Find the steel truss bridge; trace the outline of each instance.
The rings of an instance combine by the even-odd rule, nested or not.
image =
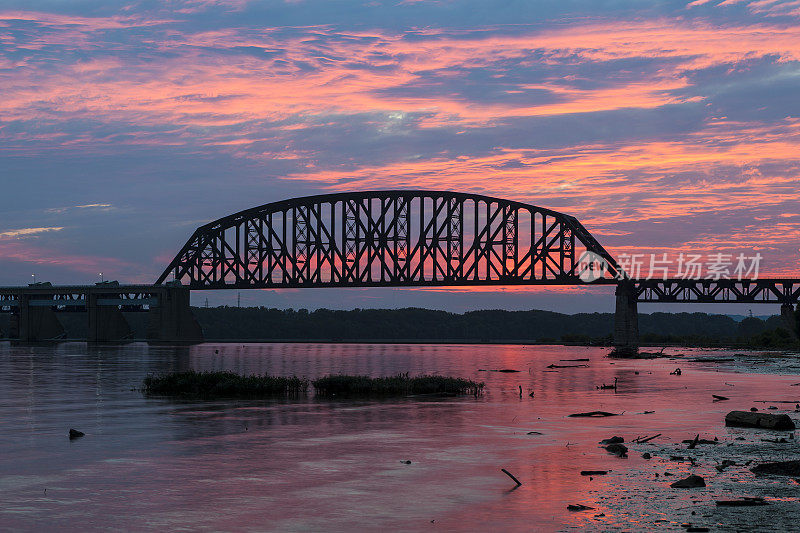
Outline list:
[[[170,276],[194,289],[307,287],[333,287],[549,284],[581,284],[578,260],[583,252],[592,251],[609,264],[606,282],[612,282],[618,268],[616,262],[576,218],[536,206],[473,194],[426,191],[381,191],[322,195],[275,202],[227,216],[198,228],[157,281],[163,284]]]
[[[779,303],[785,316],[800,299],[800,279],[631,279],[577,218],[542,207],[482,195],[442,191],[400,190],[329,194],[277,201],[229,215],[197,228],[153,286],[122,286],[93,288],[59,287],[0,288],[0,310],[20,314],[21,338],[38,338],[35,324],[42,321],[43,311],[89,310],[97,325],[94,339],[108,339],[126,328],[103,325],[119,322],[122,310],[149,309],[155,323],[166,323],[153,338],[168,341],[194,339],[202,335],[189,309],[189,290],[340,287],[551,285],[616,285],[615,342],[618,347],[635,347],[638,340],[636,303]]]
[[[576,218],[542,207],[475,194],[435,191],[405,190],[331,194],[298,198],[266,204],[218,219],[197,229],[157,280],[159,285],[171,278],[193,289],[406,286],[527,285],[585,285],[632,284],[637,302],[723,303],[796,303],[800,298],[800,279],[630,279],[615,260]],[[604,262],[600,276],[586,276],[592,265],[580,262],[590,252]]]

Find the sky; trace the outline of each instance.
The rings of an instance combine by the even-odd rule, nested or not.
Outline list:
[[[91,283],[103,278],[136,283],[153,282],[197,226],[239,210],[286,198],[327,192],[415,188],[475,192],[529,203],[575,215],[613,255],[762,254],[761,276],[800,276],[800,0],[627,1],[623,0],[494,1],[182,0],[110,2],[105,0],[0,0],[0,285],[17,285],[36,281]],[[387,289],[243,291],[242,305],[319,308],[422,306],[458,310],[490,308],[609,311],[614,299],[605,288],[511,289]],[[236,303],[235,291],[193,294],[193,303]]]

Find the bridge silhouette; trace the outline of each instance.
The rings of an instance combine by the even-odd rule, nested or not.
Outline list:
[[[90,341],[115,340],[130,333],[120,312],[144,309],[151,314],[149,339],[164,342],[192,342],[203,336],[189,309],[189,290],[330,287],[494,286],[499,285],[616,285],[614,341],[616,351],[630,354],[638,349],[637,302],[689,303],[778,303],[786,319],[800,298],[800,279],[641,279],[631,278],[577,218],[538,206],[476,194],[441,191],[399,190],[329,194],[284,200],[241,211],[203,225],[193,233],[153,286],[120,286],[60,287],[38,286],[0,288],[0,310],[15,313],[18,338],[31,341],[59,335],[52,314],[57,311],[86,309],[89,313]]]
[[[610,283],[618,272],[617,263],[576,218],[536,206],[481,195],[435,191],[379,191],[321,195],[275,202],[227,216],[198,228],[155,283],[164,283],[170,275],[194,289],[322,287],[510,285],[560,285],[581,284],[578,260],[588,250],[608,264],[605,280]]]

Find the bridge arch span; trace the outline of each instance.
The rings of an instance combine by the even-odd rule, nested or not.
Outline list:
[[[599,282],[614,282],[618,264],[575,217],[537,206],[477,194],[420,190],[393,190],[317,195],[274,202],[235,213],[198,227],[156,282],[162,285],[170,276],[193,289],[323,287],[501,285],[583,284],[580,260],[585,252],[596,254],[607,267]]]

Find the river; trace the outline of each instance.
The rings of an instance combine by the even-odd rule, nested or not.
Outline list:
[[[725,412],[774,406],[798,420],[794,405],[756,402],[800,399],[797,355],[774,356],[693,349],[670,349],[674,357],[649,360],[610,360],[606,348],[509,345],[374,344],[203,344],[190,347],[156,347],[141,343],[91,348],[85,342],[31,347],[0,345],[0,530],[65,530],[406,531],[442,531],[685,530],[685,522],[715,530],[790,529],[800,522],[800,485],[791,478],[756,480],[744,465],[716,472],[722,451],[733,457],[797,457],[796,443],[772,444],[759,440],[776,434],[724,427]],[[485,381],[485,393],[479,397],[346,401],[302,399],[259,401],[181,401],[146,397],[137,389],[145,375],[183,369],[216,370],[316,377],[330,373],[381,375],[435,373]],[[608,454],[597,442],[616,434],[626,439],[662,433],[647,445],[632,445],[628,459]],[[696,436],[719,439],[720,446],[697,447],[697,466],[669,459],[669,454],[686,453],[680,441]],[[714,500],[741,496],[765,496],[768,507],[717,509]],[[692,472],[705,476],[707,488],[671,490],[669,483]],[[566,415],[595,409],[623,414],[606,418],[571,418]],[[500,469],[505,467],[523,483],[518,489]],[[609,470],[605,476],[580,476],[580,470]],[[66,435],[71,427],[87,434],[71,442]],[[591,510],[568,512],[569,503],[590,506]],[[596,388],[617,378],[617,391]],[[729,401],[712,402],[712,393],[729,397]],[[681,376],[669,374],[680,366]]]

